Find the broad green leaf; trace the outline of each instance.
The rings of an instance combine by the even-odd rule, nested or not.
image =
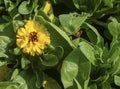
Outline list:
[[[79,31],[80,30],[80,26],[84,23],[88,16],[87,14],[82,14],[84,15],[80,14],[82,15],[75,13],[72,13],[68,14],[64,14],[59,16],[59,19],[61,24],[65,31],[66,32],[70,35],[71,35]]]
[[[13,49],[14,54],[16,55],[20,55],[21,53],[21,49],[17,47]]]
[[[91,64],[86,58],[82,52],[81,52],[79,48],[76,49],[75,49],[64,59],[63,64],[61,70],[61,79],[63,83],[64,87],[65,88],[72,89],[73,86],[76,86],[74,82],[74,79],[77,79],[78,82],[76,83],[80,83],[76,85],[79,87],[81,86],[81,87],[86,89],[88,85],[89,78],[91,70]]]
[[[112,16],[107,19],[110,20],[110,21],[118,23],[118,19]],[[117,16],[116,15],[116,17],[117,17]]]
[[[67,56],[63,62],[61,72],[61,79],[63,83],[65,89],[73,85],[73,82],[76,77],[77,77],[78,71],[79,56],[79,49],[76,49],[74,50]]]
[[[5,52],[5,50],[11,41],[11,39],[9,37],[5,36],[0,36],[0,49],[1,56],[4,55],[5,57],[5,54],[1,53],[1,52]]]
[[[14,78],[14,80],[13,81],[20,84],[19,87],[19,89],[28,89],[28,88],[27,84],[25,80],[22,76],[18,75]]]
[[[36,76],[31,69],[27,69],[22,71],[19,73],[20,74],[16,76],[12,81],[17,83],[18,84],[19,84],[18,88],[19,86],[19,89],[38,89],[35,84],[36,80]]]
[[[24,24],[25,23],[19,20],[13,20],[13,25],[14,31],[15,33],[18,29],[18,28],[23,26]]]
[[[30,65],[30,62],[27,58],[23,57],[21,59],[21,66],[24,70],[26,68],[29,63]]]
[[[17,78],[15,77],[19,74],[19,70],[17,69],[15,69],[12,74],[11,79],[11,80],[15,78]]]
[[[120,35],[120,23],[114,22],[112,22],[108,24],[108,29],[110,33],[114,38],[118,38]]]
[[[4,29],[6,27],[10,24],[8,23],[2,23],[4,24],[0,24],[0,31],[1,33]]]
[[[23,1],[18,8],[19,13],[24,15],[29,14],[32,12],[33,8],[32,4],[34,3],[30,3],[30,0],[27,1]]]
[[[64,51],[63,47],[59,46],[57,47],[55,47],[55,49],[54,53],[58,58],[60,61],[63,56],[64,52]]]
[[[87,30],[89,29],[85,30],[87,34],[87,36],[88,36],[90,41],[94,44],[96,44],[97,40],[96,37],[97,39],[97,35],[91,30]]]
[[[65,32],[60,29],[60,28],[53,24],[49,22],[47,24],[48,30],[50,34],[51,40],[51,44],[56,47],[57,46],[62,46],[64,50],[64,57],[66,55],[71,51],[73,51],[71,50],[75,47],[68,36],[67,36]]]
[[[0,58],[0,66],[6,65],[7,63],[7,61],[6,60],[2,60],[2,58]],[[2,57],[3,57],[3,56],[2,55]]]
[[[119,51],[120,53],[120,44],[117,44],[113,45],[113,46],[109,51],[109,57],[107,61],[110,62],[116,61],[119,57],[120,56]]]
[[[77,78],[76,78],[80,84],[82,88],[87,89],[88,87],[90,77],[91,69],[91,64],[86,58],[82,52],[80,52],[79,57],[80,55],[79,64],[79,68]]]
[[[59,59],[57,60],[61,60],[64,54],[64,50],[62,46],[58,46],[54,47],[51,45],[49,45],[47,50],[49,55],[50,54],[56,55],[55,56]]]
[[[55,66],[58,62],[59,61],[57,57],[58,56],[56,56],[52,54],[45,54],[44,56],[43,54],[43,59],[41,59],[41,63],[46,66]]]
[[[9,56],[4,53],[0,52],[0,58],[4,57],[5,58],[9,58],[7,57]]]
[[[104,43],[104,41],[102,37],[99,33],[96,28],[91,25],[87,23],[84,23],[88,26],[86,27],[89,27],[92,31],[89,32],[88,30],[88,34],[86,30],[86,34],[87,33],[90,40],[92,42],[101,47],[103,47]],[[95,38],[96,38],[96,39],[95,40]]]
[[[80,42],[79,45],[79,47],[84,56],[94,65],[95,65],[95,63],[96,59],[93,51],[94,51],[94,49],[91,45],[86,42],[82,41],[84,42]]]
[[[26,83],[26,82],[22,76],[18,75],[15,77],[14,77],[13,81],[20,84],[21,85]]]
[[[0,36],[5,36],[9,38],[10,40],[9,39],[10,42],[16,39],[15,38],[16,36],[14,35],[16,35],[13,29],[12,23],[10,23],[4,27],[4,30],[3,28],[1,32],[0,30]]]
[[[90,78],[89,75],[90,77],[91,65],[92,64],[88,63],[89,67],[88,65],[89,70],[88,68],[89,72],[88,73],[88,79],[84,81],[84,89],[88,89],[89,82]]]
[[[113,60],[112,65],[112,70],[111,68],[110,72],[112,75],[119,74],[120,72],[120,57],[117,56],[115,60]]]
[[[116,75],[114,77],[114,83],[118,86],[120,86],[120,77]]]

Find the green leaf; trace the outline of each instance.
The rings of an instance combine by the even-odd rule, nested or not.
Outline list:
[[[118,19],[116,17],[118,16],[115,17],[111,16],[107,19],[110,20],[112,22],[117,22],[118,24]]]
[[[118,86],[120,86],[120,77],[116,75],[114,77],[114,83]]]
[[[57,56],[60,61],[63,56],[64,52],[64,51],[63,47],[59,46],[57,47],[55,47],[55,49],[53,53]]]
[[[80,42],[79,45],[81,51],[90,62],[94,65],[95,65],[96,58],[95,57],[94,52],[94,48],[86,42],[82,41],[84,42]]]
[[[56,56],[52,54],[46,54],[44,55],[43,56],[43,60],[41,59],[42,64],[46,66],[55,66],[58,62],[59,61],[57,57],[58,56]]]
[[[0,52],[6,52],[5,51],[5,50],[11,41],[11,39],[9,37],[5,36],[0,36]],[[2,55],[5,56],[5,54],[1,53],[1,57]]]
[[[11,79],[11,80],[15,78],[16,78],[17,74],[18,76],[19,70],[17,69],[15,69],[12,74]]]
[[[9,37],[10,41],[9,39],[10,42],[14,40],[15,40],[15,36],[16,38],[15,33],[13,29],[12,23],[10,23],[4,27],[5,28],[0,31],[0,36],[4,36]]]
[[[9,56],[4,53],[0,52],[0,59],[1,57],[8,58],[8,57]]]
[[[23,1],[18,8],[19,13],[24,15],[29,14],[32,12],[33,8],[32,3],[30,3],[30,0],[26,1]]]
[[[17,47],[13,49],[14,54],[16,55],[20,55],[21,53],[21,49]]]
[[[86,31],[87,34],[91,42],[92,42],[101,47],[105,46],[104,45],[104,41],[102,37],[99,33],[96,28],[91,25],[87,23],[85,23],[87,26],[88,27],[92,30],[90,31]]]
[[[108,29],[110,33],[114,38],[118,38],[120,35],[120,23],[114,22],[112,22],[108,24]]]
[[[88,61],[84,55],[80,50],[78,47],[77,49],[75,49],[64,59],[61,70],[61,79],[64,86],[64,88],[72,89],[72,85],[73,86],[76,86],[77,83],[77,87],[81,87],[80,86],[85,89],[87,89],[90,75],[91,69],[91,65],[89,61]],[[77,79],[76,83],[73,82],[75,82],[74,79]],[[70,87],[71,87],[71,88],[67,88]]]
[[[26,85],[26,88],[20,88],[18,89],[26,89],[27,88],[28,89],[40,89],[38,88],[37,88],[35,84],[36,82],[36,77],[35,73],[31,70],[31,68],[28,69],[23,71],[21,71],[20,76],[23,78],[21,80],[23,81],[19,81],[18,79],[17,83],[18,81],[20,85],[25,87]],[[40,76],[40,75],[39,74],[39,76]],[[40,81],[39,80],[39,82],[40,82]]]
[[[79,65],[78,63],[79,69],[79,71],[76,79],[77,79],[80,84],[82,88],[87,89],[88,87],[90,77],[91,69],[91,64],[86,58],[82,52],[80,52],[79,57],[80,55],[79,61]]]
[[[77,77],[78,71],[79,56],[79,49],[76,49],[74,50],[67,56],[63,62],[61,70],[61,79],[63,83],[65,89],[73,85],[73,82],[76,77]]]
[[[0,24],[0,32],[2,32],[5,28],[6,27],[10,24],[8,23],[2,23],[4,24]]]
[[[87,34],[87,36],[88,36],[90,41],[94,44],[96,44],[97,40],[96,37],[97,39],[97,35],[91,30],[87,30],[89,29],[85,30]]]
[[[30,62],[27,58],[23,57],[21,59],[21,66],[24,70],[26,68],[29,63],[30,65]]]
[[[51,44],[56,47],[57,46],[62,46],[64,50],[64,57],[66,55],[71,51],[73,51],[71,50],[75,47],[68,36],[67,36],[65,32],[60,29],[60,28],[53,24],[49,22],[47,24],[48,30],[50,34],[51,40]]]
[[[118,59],[120,54],[119,55],[120,51],[120,42],[119,44],[115,44],[110,50],[109,53],[109,57],[108,62],[112,62],[117,60]]]
[[[8,63],[6,62],[8,61],[2,60],[2,59],[1,57],[0,60],[0,66],[2,66]],[[1,54],[0,53],[0,55],[1,55]],[[2,57],[3,57],[3,56],[2,55]]]
[[[113,59],[112,66],[112,70],[111,68],[110,72],[112,75],[117,74],[119,74],[120,72],[120,57],[117,56],[115,59],[114,61]]]
[[[22,76],[19,75],[14,78],[14,82],[21,84],[19,85],[19,89],[28,89],[28,87],[25,80]]]
[[[88,16],[87,14],[83,14],[82,16],[82,14],[80,15],[76,13],[72,13],[68,14],[64,14],[59,16],[59,19],[61,24],[65,31],[66,32],[70,35],[71,35],[79,31],[80,30],[80,26],[84,23]]]
[[[17,74],[17,72],[15,73],[16,77],[15,77],[10,81],[16,83],[18,88],[19,89],[39,89],[37,88],[36,88],[35,84],[36,80],[36,76],[30,68],[29,70],[28,69],[24,70],[18,73],[20,74]]]
[[[20,27],[24,26],[24,22],[23,22],[19,20],[13,20],[13,25],[14,31],[15,33],[18,29]]]

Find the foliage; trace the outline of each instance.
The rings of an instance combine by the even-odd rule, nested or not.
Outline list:
[[[120,0],[0,0],[0,89],[119,89],[120,87]],[[50,35],[51,43],[44,51],[42,55],[30,56],[29,54],[25,54],[16,44],[16,33],[19,27],[23,27],[28,20],[34,20],[45,25]]]

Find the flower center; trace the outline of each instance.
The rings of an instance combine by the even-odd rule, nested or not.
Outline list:
[[[36,42],[38,41],[37,33],[35,32],[31,32],[29,35],[29,41]]]

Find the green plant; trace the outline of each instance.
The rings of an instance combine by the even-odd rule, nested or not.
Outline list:
[[[32,0],[0,0],[0,89],[119,89],[120,87],[120,42],[120,10],[120,0]],[[40,24],[42,24],[44,28],[50,36],[50,43],[41,42],[45,43],[44,47],[40,46],[34,47],[39,37],[37,37],[43,35],[44,31],[38,35],[39,31],[35,32],[29,33],[28,29],[28,35],[25,37],[28,39],[26,49],[32,49],[24,51],[22,46],[17,46],[22,42],[17,43],[18,38],[17,33],[22,28],[26,28],[26,23],[29,21],[35,21]],[[30,28],[34,28],[34,31],[41,29],[38,25],[34,24],[35,25],[31,24]],[[32,47],[30,46],[30,42],[32,42]],[[33,51],[36,54],[31,55]],[[22,38],[22,41],[27,40]],[[40,50],[42,52],[35,52]],[[44,40],[45,38],[41,39]]]

